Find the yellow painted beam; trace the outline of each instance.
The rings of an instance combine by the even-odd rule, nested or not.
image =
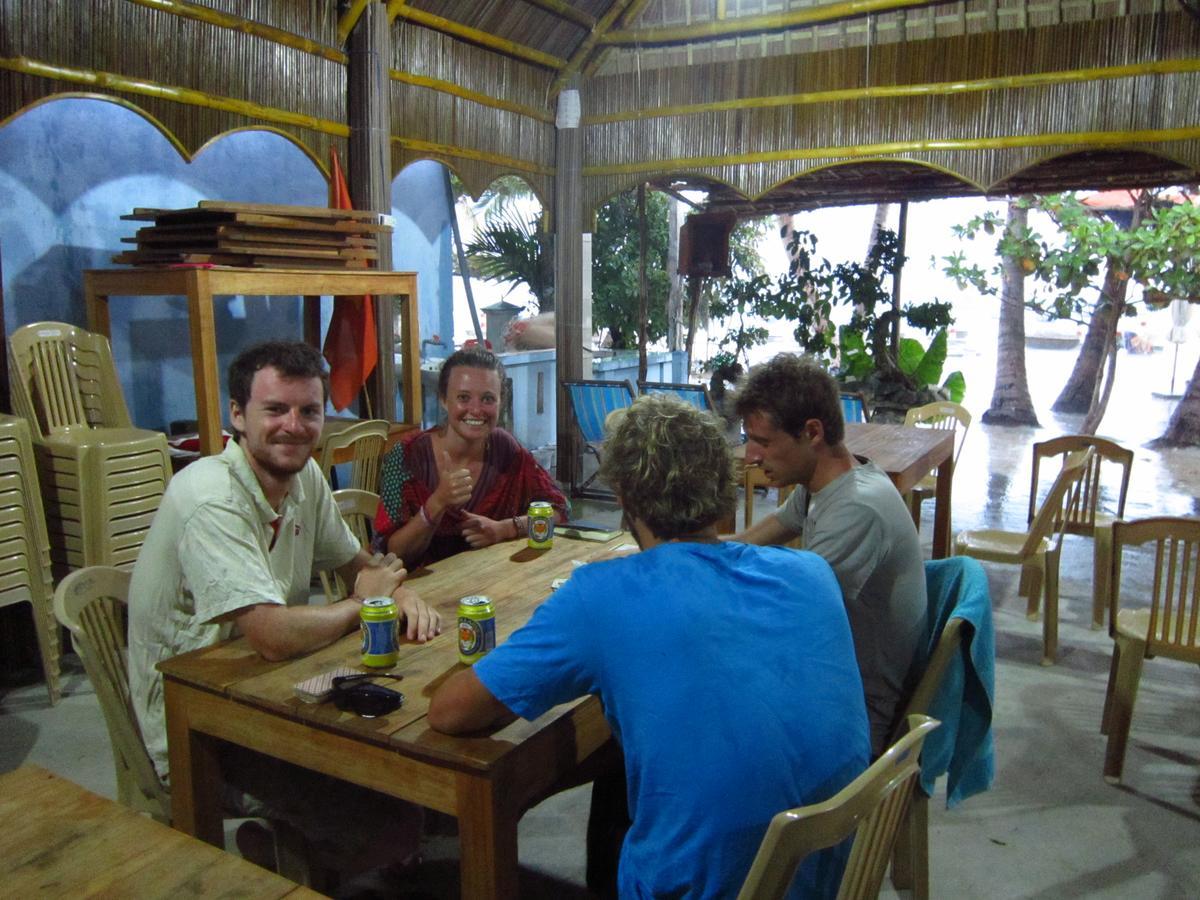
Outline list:
[[[592,51],[598,40],[627,9],[634,0],[616,0],[572,55],[559,75],[551,86],[549,93],[551,97],[555,97],[581,69],[587,62]]]
[[[397,82],[421,87],[450,95],[486,106],[511,112],[547,123],[553,123],[555,118],[552,112],[520,104],[470,90],[446,81],[392,69],[389,73],[391,79]]]
[[[1194,73],[1200,71],[1200,59],[1161,60],[1117,66],[1059,71],[948,82],[905,85],[892,85],[810,92],[770,97],[753,97],[703,103],[656,107],[583,117],[581,124],[585,126],[716,112],[862,100],[962,94],[995,90],[1014,89],[1164,74]]]
[[[238,31],[344,64],[347,56],[336,48],[321,44],[296,34],[206,7],[177,0],[125,0],[135,4],[162,12],[220,27]]]
[[[596,24],[596,18],[560,0],[524,0],[530,4],[542,8],[560,17],[571,21],[585,29],[592,29]]]
[[[1084,149],[1200,139],[1200,126],[1185,126],[1179,128],[1113,132],[1070,132],[960,139],[934,139],[827,147],[804,148],[704,157],[685,157],[608,165],[584,166],[581,173],[585,177],[628,175],[677,170],[810,159],[853,158],[890,155],[907,152],[953,152],[1050,146],[1059,144],[1076,145],[1077,149]]]
[[[606,55],[613,48],[602,46],[598,52],[593,52],[582,68],[582,77],[586,79],[592,76],[602,63]],[[620,21],[622,24],[635,20],[648,4],[650,0],[634,0],[621,17]]]
[[[391,141],[402,148],[418,153],[462,158],[546,176],[553,176],[555,172],[554,167],[541,165],[530,161],[452,145],[441,144],[396,136],[392,136]]]
[[[140,79],[133,79],[119,74],[54,65],[22,57],[2,57],[0,61],[0,68],[29,75],[166,100],[184,104],[241,114],[267,122],[296,126],[340,137],[349,137],[349,128],[345,124],[266,106],[248,101]]]
[[[666,26],[638,29],[611,30],[600,39],[600,43],[608,45],[657,44],[724,39],[806,26],[830,21],[857,18],[877,13],[936,5],[928,0],[843,0],[839,2],[783,12],[711,21],[679,26]]]
[[[510,56],[548,68],[559,70],[567,65],[566,60],[436,15],[408,7],[401,2],[394,8],[390,4],[388,8],[389,16],[402,18],[428,28],[484,46]]]
[[[344,45],[367,6],[372,0],[353,0],[352,5],[340,16],[337,28],[337,36],[339,45]]]

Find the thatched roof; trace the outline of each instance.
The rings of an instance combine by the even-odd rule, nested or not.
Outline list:
[[[1169,0],[974,0],[934,4],[896,0],[817,3],[794,0],[390,0],[392,169],[419,158],[442,159],[477,193],[502,174],[518,174],[547,201],[553,189],[556,99],[568,85],[580,89],[584,146],[582,203],[589,209],[636,183],[713,186],[712,202],[742,214],[850,202],[1200,181],[1200,24]],[[189,154],[232,128],[268,127],[289,135],[323,165],[329,145],[347,138],[345,38],[369,0],[5,0],[0,0],[0,122],[47,98],[70,93],[107,96],[142,111]]]

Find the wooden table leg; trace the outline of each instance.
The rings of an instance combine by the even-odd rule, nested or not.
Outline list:
[[[224,846],[222,800],[222,784],[216,739],[191,729],[188,711],[188,698],[196,692],[192,689],[166,680],[164,686],[171,784],[172,826],[218,847]]]
[[[931,554],[934,559],[944,558],[951,555],[951,491],[954,465],[952,455],[938,466],[935,493],[935,514],[932,550]]]
[[[458,784],[461,896],[466,900],[519,897],[519,883],[517,837],[519,814],[506,799],[498,796],[495,783],[465,774],[459,776]]]
[[[198,269],[192,276],[188,295],[190,332],[200,449],[202,456],[220,453],[223,448],[221,433],[222,423],[215,337],[215,323],[212,293],[207,272]]]
[[[84,272],[84,283],[85,307],[89,331],[103,335],[111,340],[111,333],[108,301],[108,297],[100,294],[92,287],[90,273]]]

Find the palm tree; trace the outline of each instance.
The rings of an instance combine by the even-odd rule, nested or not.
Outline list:
[[[549,312],[554,308],[553,294],[552,256],[549,236],[540,230],[541,215],[525,218],[514,206],[509,205],[495,215],[494,220],[485,225],[467,245],[465,251],[474,269],[480,277],[496,282],[527,285],[534,297],[539,312]]]

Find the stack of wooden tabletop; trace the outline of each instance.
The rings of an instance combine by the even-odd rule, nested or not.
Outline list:
[[[392,231],[390,226],[378,223],[378,213],[316,207],[284,206],[218,201],[201,201],[197,207],[184,209],[136,209],[123,220],[154,222],[153,226],[140,228],[134,238],[122,238],[123,242],[137,244],[137,250],[127,250],[112,257],[114,262],[140,266],[209,265],[286,268],[365,268],[378,258],[378,240]]]

